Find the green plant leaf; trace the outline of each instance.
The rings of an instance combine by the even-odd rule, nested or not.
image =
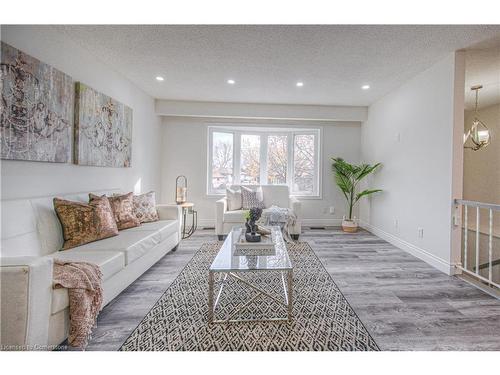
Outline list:
[[[356,202],[361,198],[364,196],[367,196],[377,192],[383,191],[380,189],[367,189],[361,192],[356,195],[355,202]]]

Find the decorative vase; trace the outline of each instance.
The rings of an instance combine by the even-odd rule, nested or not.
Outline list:
[[[260,217],[262,213],[262,209],[258,208],[251,208],[248,213],[245,224],[246,229],[245,238],[247,242],[261,242],[261,235],[257,233],[257,227],[256,222]]]
[[[358,228],[358,225],[356,221],[355,220],[351,220],[345,219],[342,222],[342,228],[344,232],[349,233],[353,233],[357,232]]]

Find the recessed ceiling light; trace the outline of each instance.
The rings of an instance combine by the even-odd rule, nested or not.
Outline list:
[[[304,85],[304,83],[299,81],[299,82],[296,83],[296,86],[299,87],[303,87]]]
[[[366,90],[370,89],[370,85],[364,85],[360,87],[364,90]]]
[[[162,82],[160,81],[164,81],[164,78],[162,76],[158,76],[157,75],[156,80]]]
[[[228,78],[227,83],[231,85],[235,84],[235,80],[231,79],[229,79]]]

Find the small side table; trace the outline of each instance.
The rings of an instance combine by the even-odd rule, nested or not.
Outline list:
[[[182,209],[182,218],[183,222],[182,229],[182,239],[184,239],[188,238],[196,231],[197,227],[197,212],[194,208],[194,203],[191,203],[187,202],[179,205]],[[192,219],[191,225],[188,229],[186,226],[187,215],[191,215]]]

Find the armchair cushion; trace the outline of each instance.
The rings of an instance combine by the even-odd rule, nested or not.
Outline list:
[[[266,209],[274,205],[279,207],[286,208],[292,208],[289,205],[289,190],[288,186],[272,185],[262,185],[263,197],[264,202]]]
[[[227,208],[229,211],[240,210],[242,207],[242,196],[241,189],[237,190],[236,189],[226,188]]]
[[[291,196],[289,200],[289,208],[292,209],[296,216],[299,218],[301,217],[301,202],[295,197]]]

